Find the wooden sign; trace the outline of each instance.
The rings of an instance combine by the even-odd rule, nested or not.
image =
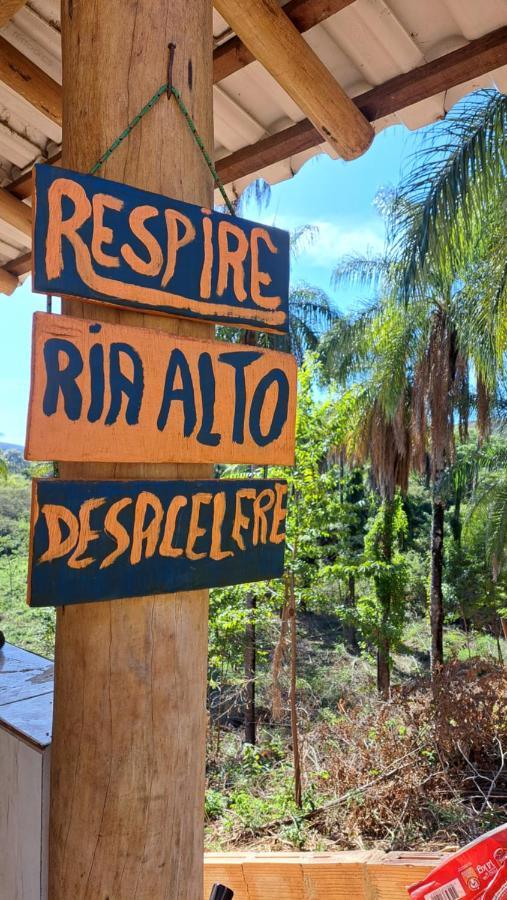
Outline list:
[[[54,606],[191,590],[280,577],[283,571],[287,485],[285,481],[262,480],[154,481],[68,481],[57,479],[41,479],[33,481],[32,496],[31,551],[29,574],[29,604],[33,606]]]
[[[213,341],[201,341],[156,331],[36,312],[33,325],[32,373],[25,455],[27,459],[108,462],[159,462],[276,464],[291,465],[294,461],[297,366],[291,355],[249,346]]]
[[[34,167],[33,288],[36,292],[72,295],[117,306],[281,333],[288,332],[289,237],[287,232],[171,199],[123,184],[43,164]]]

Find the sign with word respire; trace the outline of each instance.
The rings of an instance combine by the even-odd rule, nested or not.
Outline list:
[[[31,606],[54,606],[157,594],[261,580],[280,576],[283,571],[287,484],[280,480],[135,481],[68,481],[57,479],[40,479],[32,482],[32,533],[28,593]]]
[[[33,290],[48,294],[62,294],[127,308],[285,334],[288,328],[289,236],[285,231],[168,198],[113,181],[42,164],[34,166]]]
[[[292,465],[294,457],[297,371],[294,358],[288,354],[220,341],[202,341],[147,329],[103,323],[37,312],[34,316],[32,352],[32,375],[25,454],[28,460],[55,459],[61,461],[231,463]]]

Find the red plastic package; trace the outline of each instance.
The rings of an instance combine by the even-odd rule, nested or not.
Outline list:
[[[467,900],[507,900],[507,823],[485,834],[451,856],[438,866],[422,881],[408,887],[411,900]]]

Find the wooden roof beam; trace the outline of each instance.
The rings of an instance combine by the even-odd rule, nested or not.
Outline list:
[[[0,80],[59,126],[62,124],[62,90],[60,85],[51,78],[6,40],[0,36]],[[298,31],[303,33],[349,5],[356,0],[289,0],[284,9]],[[215,49],[213,59],[213,78],[214,84],[254,61],[254,57],[238,37],[234,37]],[[0,13],[0,28],[25,4],[18,0],[3,0],[2,9]]]
[[[39,111],[61,127],[62,124],[62,87],[6,40],[0,36],[0,80]]]
[[[313,123],[322,137],[345,159],[353,159],[365,152],[373,140],[374,132],[371,126],[309,45],[304,40],[295,26],[275,0],[249,0],[248,5],[241,0],[214,0],[215,7],[230,25],[237,35]]]
[[[374,121],[472,79],[483,75],[507,64],[507,27],[503,27],[471,42],[465,46],[394,78],[354,98],[353,102],[369,121]],[[323,143],[322,135],[308,118],[296,124],[218,160],[216,164],[217,172],[225,184],[235,181],[306,150],[311,149]]]
[[[32,235],[32,212],[31,208],[4,189],[0,189],[0,219],[16,229],[31,239]]]
[[[19,283],[17,277],[9,272],[4,268],[0,268],[0,294],[11,295],[18,286]]]
[[[0,11],[0,28],[4,27],[17,12],[26,5],[27,0],[2,0]]]
[[[355,2],[355,0],[290,0],[282,9],[300,33],[305,32]],[[236,36],[226,41],[214,50],[213,57],[213,81],[216,83],[241,69],[255,60],[255,57],[240,39]]]

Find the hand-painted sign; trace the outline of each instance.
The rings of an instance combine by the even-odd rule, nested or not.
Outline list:
[[[184,591],[279,577],[283,571],[287,484],[278,480],[139,481],[66,481],[58,479],[43,479],[32,482],[32,532],[29,580],[29,603],[33,606],[53,606]]]
[[[33,286],[37,292],[72,295],[113,305],[281,333],[287,332],[289,263],[289,236],[287,232],[154,194],[123,184],[43,164],[34,167]]]
[[[104,462],[144,462],[235,463],[292,465],[294,457],[296,392],[297,377],[295,361],[291,355],[238,344],[182,338],[164,332],[39,313],[34,316],[32,356],[32,377],[26,444],[26,458]]]

